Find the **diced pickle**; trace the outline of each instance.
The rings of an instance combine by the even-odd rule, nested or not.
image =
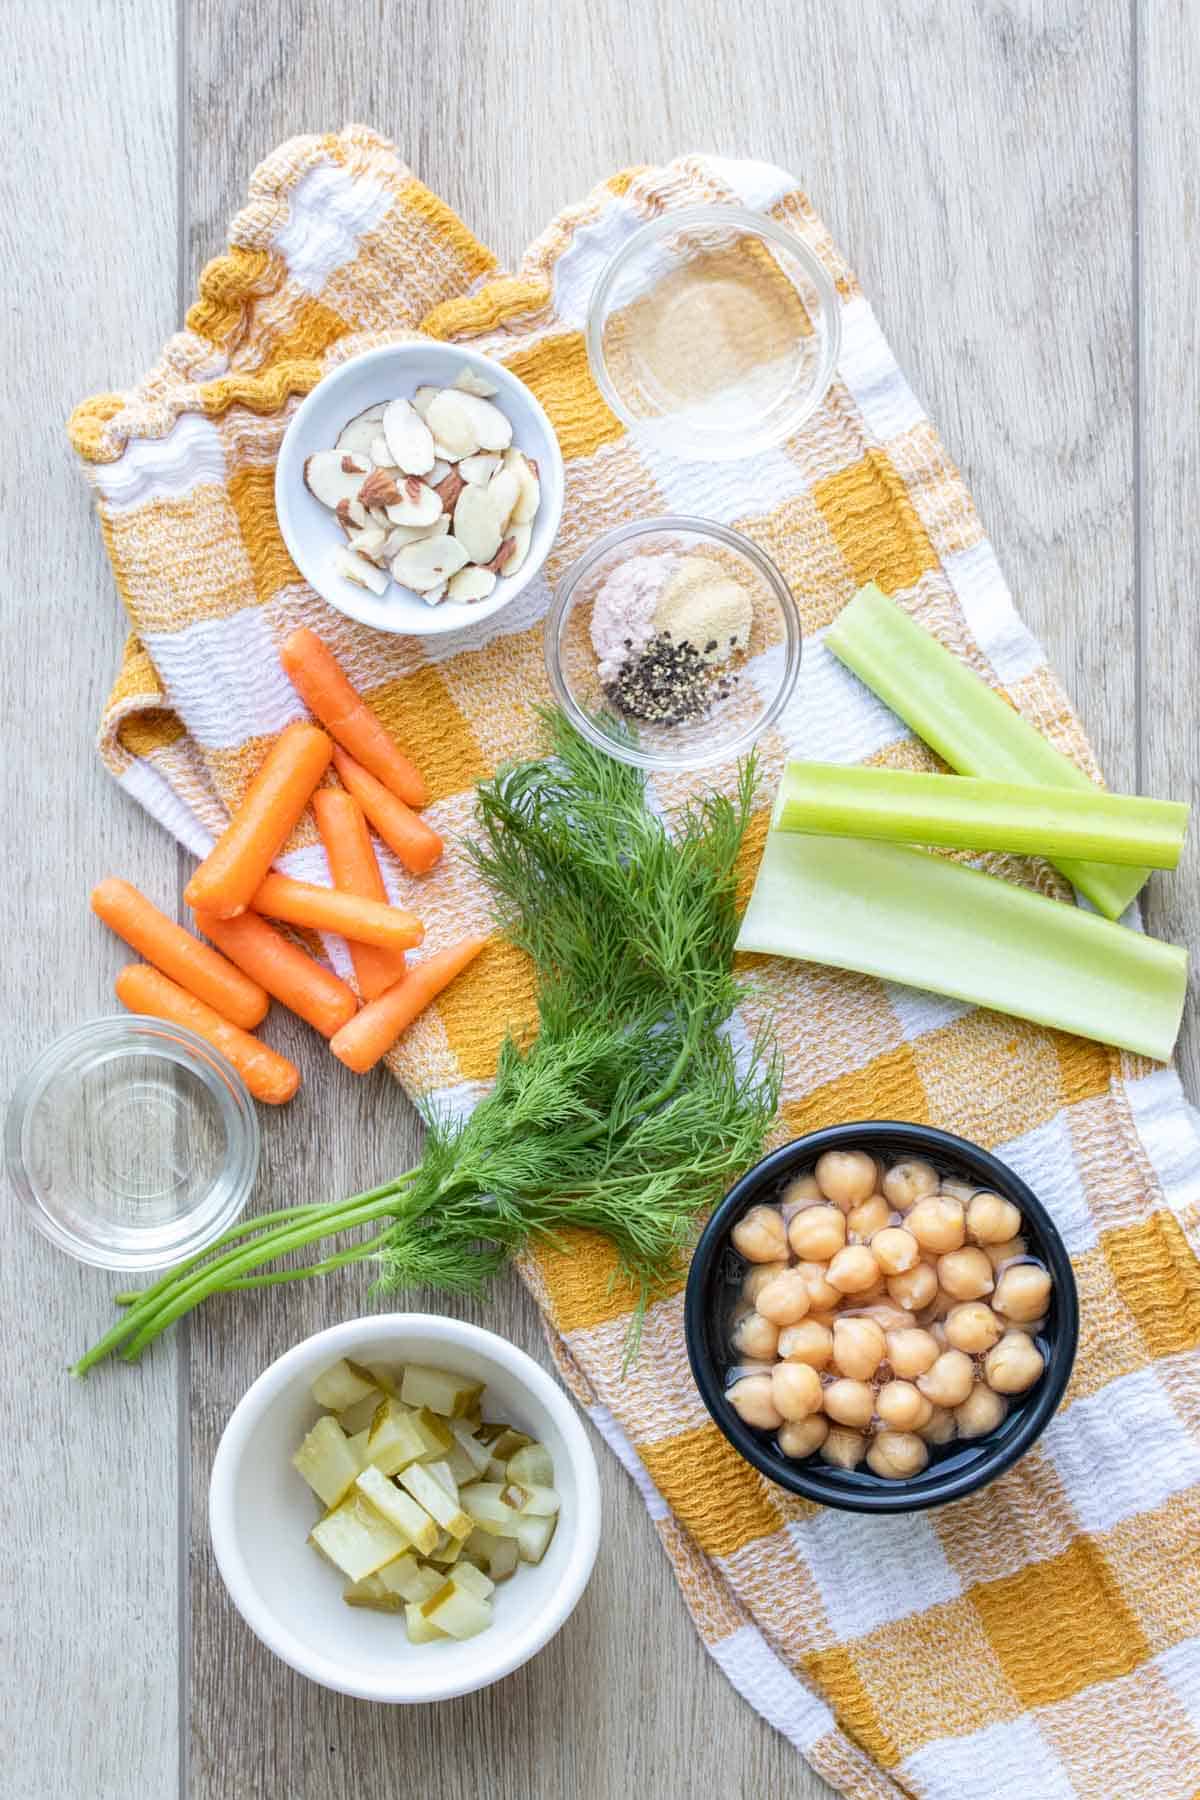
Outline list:
[[[490,1451],[477,1432],[472,1432],[463,1421],[451,1421],[450,1428],[460,1452],[471,1464],[476,1478],[481,1477],[490,1459]]]
[[[450,1495],[444,1487],[421,1464],[411,1464],[401,1472],[399,1479],[402,1485],[433,1519],[454,1537],[464,1539],[470,1534],[472,1520],[463,1512],[456,1497]]]
[[[527,1497],[519,1510],[526,1516],[549,1517],[557,1515],[561,1506],[560,1496],[552,1486],[533,1486],[524,1490]]]
[[[552,1487],[554,1482],[554,1471],[552,1458],[544,1445],[534,1442],[520,1449],[507,1462],[507,1478],[528,1487],[542,1486]]]
[[[474,1525],[490,1533],[515,1536],[520,1514],[502,1499],[500,1485],[493,1483],[476,1483],[461,1489],[460,1503]]]
[[[355,1488],[345,1500],[319,1521],[310,1534],[311,1540],[352,1582],[359,1582],[409,1547],[408,1542]]]
[[[489,1602],[461,1586],[453,1576],[441,1589],[421,1605],[421,1613],[425,1620],[436,1624],[440,1630],[459,1640],[467,1639],[485,1630],[492,1623],[492,1610]]]
[[[480,1599],[488,1599],[494,1591],[495,1584],[490,1577],[468,1562],[462,1561],[455,1568],[454,1582],[457,1587],[476,1594]]]
[[[419,1603],[430,1597],[443,1583],[445,1578],[442,1572],[422,1566],[413,1554],[405,1553],[382,1567],[372,1579],[379,1582],[384,1588],[404,1601]]]
[[[445,1371],[416,1365],[406,1365],[399,1395],[402,1400],[413,1407],[427,1407],[433,1412],[448,1418],[460,1417],[472,1407],[482,1394],[483,1384]]]
[[[446,1422],[427,1408],[423,1408],[410,1415],[415,1429],[422,1442],[422,1449],[419,1460],[426,1462],[443,1458],[453,1446],[455,1441]]]
[[[454,1499],[458,1499],[458,1483],[446,1459],[439,1459],[435,1461],[425,1462],[423,1466],[427,1469],[429,1473],[445,1490]]]
[[[369,1428],[364,1428],[348,1440],[348,1446],[355,1459],[357,1473],[367,1466],[368,1452]]]
[[[341,1412],[338,1416],[338,1422],[347,1435],[353,1437],[364,1429],[369,1429],[380,1404],[384,1397],[378,1388],[373,1387],[370,1393]]]
[[[350,1489],[358,1472],[356,1453],[336,1419],[325,1414],[308,1434],[292,1459],[293,1465],[327,1508],[335,1507]]]
[[[447,1635],[437,1626],[423,1617],[420,1603],[408,1603],[405,1608],[406,1625],[409,1641],[414,1644],[425,1644],[444,1639]]]
[[[428,1561],[440,1569],[447,1569],[457,1565],[462,1553],[464,1540],[460,1540],[446,1534],[445,1542],[429,1553]]]
[[[528,1435],[513,1428],[509,1427],[495,1440],[491,1447],[493,1456],[506,1463],[518,1451],[530,1445],[533,1441]]]
[[[371,1464],[357,1476],[356,1489],[400,1536],[397,1553],[412,1546],[425,1555],[434,1548],[438,1539],[437,1526],[426,1510]]]
[[[487,1571],[494,1583],[499,1583],[510,1578],[517,1569],[519,1558],[519,1546],[517,1540],[511,1537],[492,1536],[490,1540],[492,1548],[487,1567]]]
[[[515,1535],[521,1560],[533,1564],[540,1563],[557,1526],[557,1515],[543,1517],[523,1514],[519,1519]]]
[[[457,1441],[444,1459],[444,1465],[455,1483],[456,1488],[478,1479],[479,1471]],[[431,1468],[436,1465],[428,1464]]]
[[[378,1406],[372,1422],[368,1442],[368,1460],[385,1475],[395,1474],[409,1463],[424,1455],[426,1450],[426,1436],[418,1427],[415,1416],[394,1399],[389,1397]]]
[[[370,1394],[376,1385],[365,1371],[356,1371],[344,1358],[325,1371],[313,1384],[311,1391],[314,1402],[330,1411],[339,1413]]]
[[[403,1612],[405,1602],[399,1594],[388,1589],[376,1573],[346,1587],[343,1593],[343,1599],[348,1605],[386,1612]]]

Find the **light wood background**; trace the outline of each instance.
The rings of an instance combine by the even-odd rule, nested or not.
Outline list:
[[[185,870],[173,846],[101,773],[91,742],[123,630],[96,531],[60,425],[77,398],[137,376],[178,320],[256,161],[283,136],[362,120],[392,135],[413,167],[509,259],[558,207],[619,166],[698,147],[777,160],[797,173],[853,261],[905,369],[966,473],[1025,615],[1051,647],[1115,785],[1185,798],[1192,790],[1200,696],[1196,532],[1200,13],[1193,0],[385,0],[0,0],[0,104],[8,129],[0,180],[0,279],[4,286],[0,579],[5,838],[2,1092],[43,1046],[72,1023],[108,1009],[121,950],[87,914],[89,883],[114,869],[174,907]],[[270,1659],[228,1604],[206,1548],[205,1491],[212,1452],[230,1408],[264,1364],[308,1331],[360,1309],[361,1278],[218,1305],[143,1363],[72,1387],[64,1365],[109,1322],[112,1280],[66,1262],[10,1211],[0,1265],[3,1443],[0,1788],[10,1800],[383,1799],[412,1786],[430,1800],[812,1796],[829,1792],[735,1694],[699,1647],[634,1489],[601,1449],[607,1527],[596,1576],[574,1619],[542,1656],[494,1690],[434,1711],[381,1709],[327,1695]],[[408,1107],[384,1075],[356,1083],[280,1017],[270,1034],[312,1077],[285,1116],[267,1118],[258,1204],[342,1195],[406,1164],[417,1142]],[[1196,855],[1175,878],[1150,885],[1150,925],[1181,942],[1195,937]],[[475,1312],[543,1357],[535,1316],[514,1281]],[[1193,1096],[1200,1046],[1193,1012],[1181,1048]]]

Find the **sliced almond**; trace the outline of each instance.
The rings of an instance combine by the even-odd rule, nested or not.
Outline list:
[[[441,482],[436,485],[436,491],[447,511],[452,512],[465,483],[461,475],[456,468],[451,468]]]
[[[433,439],[430,429],[408,400],[401,398],[390,403],[383,417],[383,432],[397,466],[406,473],[421,476],[431,471],[435,458]]]
[[[512,514],[512,523],[525,524],[532,522],[540,503],[540,481],[536,472],[522,452],[515,447],[510,447],[504,454],[504,468],[515,476],[518,486],[518,498]]]
[[[502,541],[504,520],[491,493],[491,484],[486,488],[468,483],[463,489],[454,508],[454,536],[464,545],[471,561],[481,565],[488,563],[498,550]]]
[[[392,468],[398,466],[386,439],[379,430],[378,421],[374,421],[372,426],[376,434],[368,446],[368,453],[372,461],[377,467]]]
[[[448,584],[448,595],[451,600],[470,603],[489,597],[495,586],[497,578],[492,570],[469,564],[452,577]]]
[[[519,496],[519,488],[517,476],[513,471],[502,468],[492,479],[485,490],[495,509],[500,522],[502,538],[511,518]]]
[[[435,385],[424,385],[417,388],[412,401],[413,408],[423,420],[427,420],[428,411],[432,402],[442,390]]]
[[[498,572],[504,576],[512,576],[518,571],[528,554],[533,528],[527,524],[511,526],[504,545],[511,546],[505,555],[503,548],[498,563]]]
[[[460,459],[457,452],[435,439],[435,455],[438,462],[444,461],[450,466],[456,466]]]
[[[385,545],[388,533],[373,523],[364,528],[352,528],[348,534],[351,549],[371,560],[377,560]]]
[[[433,524],[444,510],[442,500],[436,491],[415,477],[409,477],[401,486],[397,500],[386,507],[389,520],[394,525],[417,527]]]
[[[469,559],[467,551],[454,535],[420,540],[402,549],[392,561],[391,568],[394,579],[416,592],[424,593],[436,588],[465,565]]]
[[[388,534],[383,553],[386,559],[390,562],[398,552],[409,544],[431,538],[448,535],[451,522],[449,514],[443,513],[433,524],[420,527],[393,526]]]
[[[399,503],[402,496],[402,489],[397,480],[400,471],[374,469],[364,480],[358,496],[360,502],[368,508],[385,507]],[[400,474],[400,482],[405,479]]]
[[[435,588],[426,590],[422,593],[421,597],[427,606],[434,606],[438,604],[447,596],[447,583],[440,582]]]
[[[336,572],[352,583],[381,597],[389,585],[388,571],[378,569],[369,561],[352,550],[345,550],[338,553],[335,563]]]
[[[429,428],[433,433],[438,455],[453,461],[475,453],[482,447],[468,408],[470,404],[483,406],[489,403],[449,389],[442,389],[436,396],[428,409],[427,420]]]
[[[357,497],[348,502],[348,511],[351,522],[358,527],[365,527],[369,520],[369,515],[366,507],[362,503]]]
[[[452,466],[451,461],[438,457],[431,470],[424,478],[430,486],[437,487],[451,471]]]
[[[472,366],[464,365],[455,378],[452,385],[456,389],[486,399],[492,398],[498,391],[498,387],[479,374]]]
[[[379,430],[378,421],[368,418],[366,414],[361,414],[348,422],[343,428],[336,441],[336,448],[341,452],[351,454],[361,453],[372,461],[371,448]]]
[[[360,417],[377,423],[381,422],[386,409],[387,402],[380,402],[364,410]]]
[[[501,466],[501,458],[496,452],[483,452],[461,459],[458,465],[458,472],[466,483],[486,485]]]
[[[316,499],[331,510],[336,510],[340,500],[355,500],[370,471],[370,466],[363,457],[360,461],[335,449],[313,453],[306,459],[303,472],[305,484]]]
[[[385,532],[391,528],[391,522],[385,508],[380,506],[373,506],[367,509],[367,521],[377,526]]]
[[[486,451],[502,451],[511,444],[513,436],[512,422],[501,410],[490,401],[470,393],[454,393],[453,397],[466,409],[480,449]]]

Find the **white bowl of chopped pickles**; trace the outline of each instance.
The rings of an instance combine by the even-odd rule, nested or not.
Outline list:
[[[433,1315],[389,1314],[355,1320],[316,1334],[283,1355],[259,1377],[236,1408],[219,1444],[210,1484],[209,1521],[216,1559],[230,1596],[252,1630],[279,1657],[308,1678],[349,1695],[392,1703],[433,1702],[481,1689],[516,1669],[545,1645],[570,1615],[590,1576],[600,1538],[599,1482],[593,1453],[572,1403],[550,1376],[517,1347],[476,1326]]]

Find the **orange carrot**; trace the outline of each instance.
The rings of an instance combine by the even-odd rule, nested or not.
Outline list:
[[[398,797],[411,807],[423,807],[429,800],[428,786],[417,768],[399,748],[387,730],[354,689],[333,654],[316,634],[305,627],[292,632],[281,647],[280,658],[285,671],[310,710],[334,737]]]
[[[196,925],[221,948],[233,963],[261,984],[266,991],[328,1038],[357,1012],[357,1000],[347,984],[274,929],[263,917],[251,910],[231,920],[223,920],[198,912]]]
[[[251,783],[242,803],[213,849],[192,875],[183,895],[190,906],[225,918],[243,913],[300,816],[329,763],[333,746],[327,734],[310,724],[297,721],[287,727],[273,745]]]
[[[341,892],[387,904],[388,898],[362,809],[350,794],[326,787],[313,796],[314,812],[335,883]],[[404,953],[390,953],[373,946],[352,942],[348,944],[360,990],[367,1001],[374,999],[397,981],[405,969]]]
[[[300,1083],[300,1074],[294,1065],[246,1031],[234,1025],[158,971],[145,964],[129,964],[119,973],[115,985],[116,997],[132,1012],[146,1014],[189,1028],[217,1048],[239,1072],[253,1097],[270,1104],[280,1104],[292,1098]]]
[[[91,908],[114,932],[158,969],[235,1025],[247,1030],[261,1022],[269,1007],[269,995],[263,986],[168,917],[130,883],[111,876],[98,883],[91,893]]]
[[[442,838],[423,819],[341,748],[335,748],[333,755],[334,765],[341,780],[362,809],[377,833],[409,871],[416,874],[426,873],[440,857],[444,847]]]
[[[370,943],[391,951],[402,951],[423,941],[424,927],[414,913],[273,873],[265,879],[253,897],[254,910],[289,923],[337,933],[356,942]]]
[[[408,968],[402,978],[387,992],[360,1010],[331,1040],[330,1047],[334,1055],[353,1071],[363,1073],[371,1070],[421,1012],[477,957],[488,941],[485,936],[468,937]]]

